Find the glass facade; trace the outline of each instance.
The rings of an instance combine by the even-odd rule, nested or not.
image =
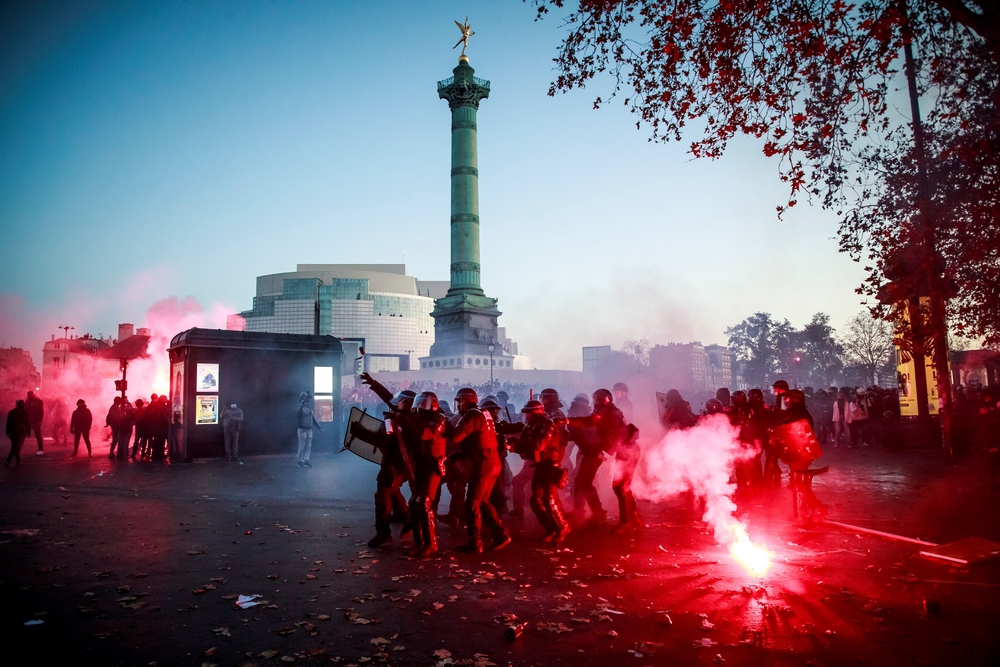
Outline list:
[[[281,293],[255,295],[252,309],[239,314],[241,319],[233,317],[231,328],[241,327],[248,331],[283,333],[331,335],[342,338],[363,338],[366,352],[366,362],[369,371],[396,370],[419,367],[418,358],[427,355],[434,340],[434,323],[430,315],[435,300],[428,296],[371,290],[370,278],[332,277],[326,281],[316,278],[284,278],[281,282]]]

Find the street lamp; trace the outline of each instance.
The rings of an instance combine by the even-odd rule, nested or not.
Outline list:
[[[492,340],[487,344],[487,349],[490,355],[490,385],[492,390],[494,383],[493,355],[495,349],[495,345]]]

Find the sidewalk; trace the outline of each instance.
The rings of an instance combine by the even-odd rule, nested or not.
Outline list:
[[[791,524],[787,489],[749,509],[750,536],[774,552],[773,570],[760,582],[748,576],[689,514],[684,501],[639,507],[650,526],[640,535],[614,536],[607,530],[577,530],[557,552],[535,541],[539,531],[533,518],[510,523],[516,542],[502,552],[472,558],[449,552],[464,540],[464,530],[442,527],[443,557],[422,564],[401,558],[406,542],[370,550],[375,467],[349,454],[314,454],[312,470],[296,468],[293,456],[246,458],[243,466],[219,460],[172,465],[111,462],[96,449],[94,458],[68,458],[69,449],[48,447],[45,456],[25,456],[21,468],[0,470],[0,550],[3,635],[38,660],[107,665],[367,664],[430,665],[447,658],[502,665],[841,665],[986,665],[1000,659],[1000,561],[959,569],[921,559],[914,545],[819,527],[803,530]],[[891,452],[863,449],[829,449],[822,463],[832,471],[816,479],[816,492],[830,507],[830,518],[937,542],[976,536],[1000,541],[1000,499],[990,498],[982,465],[970,459],[946,467],[935,452]],[[529,623],[522,637],[510,644],[503,639],[502,613]],[[267,603],[241,611],[230,596],[259,593]],[[923,614],[923,599],[940,603],[941,614]]]

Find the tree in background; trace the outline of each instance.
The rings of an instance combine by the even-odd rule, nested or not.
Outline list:
[[[794,330],[787,319],[780,322],[772,318],[771,314],[758,312],[736,325],[725,330],[730,349],[742,365],[743,380],[751,387],[764,387],[778,373],[783,371],[790,360],[789,351],[794,348],[789,341]]]
[[[649,365],[649,354],[650,344],[648,340],[644,338],[639,340],[629,339],[624,342],[620,352],[630,357],[634,360],[638,370]]]
[[[624,93],[626,106],[651,128],[653,141],[681,140],[690,123],[702,130],[689,147],[695,157],[719,158],[733,137],[744,134],[761,140],[764,155],[778,157],[780,178],[790,185],[790,197],[779,213],[804,195],[839,216],[841,249],[865,264],[868,277],[860,291],[896,304],[928,296],[926,313],[909,312],[920,351],[931,351],[936,366],[946,455],[950,458],[950,378],[947,347],[948,319],[955,319],[958,333],[1000,344],[1000,112],[1000,2],[996,0],[866,0],[858,5],[836,0],[583,0],[564,16],[567,32],[555,60],[558,74],[549,94],[585,87],[600,73],[609,73],[615,82],[611,97]],[[910,96],[910,118],[908,122],[890,97],[903,88]],[[564,0],[534,0],[539,17],[564,7]],[[922,120],[919,101],[930,98],[932,112]],[[889,319],[895,315],[877,306],[873,310]]]
[[[844,347],[835,339],[835,329],[829,325],[830,316],[821,312],[815,314],[810,322],[798,333],[804,365],[807,371],[803,383],[818,388],[828,387],[837,382],[842,376],[844,365],[842,357]]]
[[[873,318],[869,312],[861,311],[848,322],[839,340],[844,352],[845,369],[851,377],[864,386],[879,384],[883,386],[894,378],[894,364],[889,365],[893,370],[889,377],[883,377],[894,352],[894,344],[893,327],[884,320]]]

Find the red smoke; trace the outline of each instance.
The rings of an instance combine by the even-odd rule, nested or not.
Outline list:
[[[745,528],[733,515],[737,507],[731,498],[737,486],[730,481],[735,463],[755,456],[758,452],[743,447],[738,438],[739,432],[730,422],[726,415],[718,414],[704,417],[693,428],[668,432],[660,441],[645,448],[642,464],[637,473],[633,488],[636,497],[653,501],[661,501],[685,492],[691,492],[704,503],[705,511],[702,518],[712,527],[715,539],[719,544],[729,547],[732,554],[752,575],[763,576],[767,568],[766,552],[752,544],[747,536]]]
[[[148,358],[135,359],[129,366],[129,393],[137,397],[148,396],[152,393],[165,394],[169,392],[169,361],[167,351],[171,339],[178,333],[194,327],[224,329],[227,315],[233,311],[218,304],[213,304],[207,313],[195,298],[189,297],[182,299],[174,296],[156,301],[147,311],[144,327],[149,329],[150,338],[147,348]]]

